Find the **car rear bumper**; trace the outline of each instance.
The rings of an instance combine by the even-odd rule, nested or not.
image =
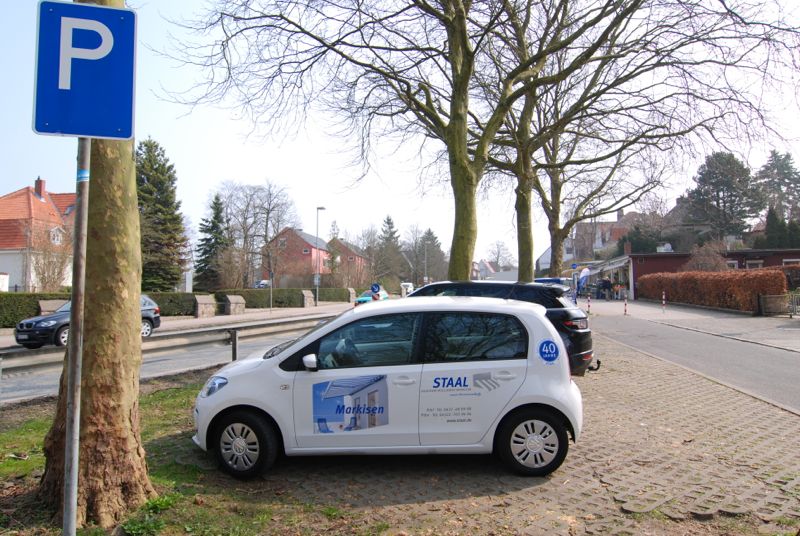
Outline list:
[[[586,372],[593,360],[593,350],[589,350],[584,352],[569,355],[570,369],[571,375],[576,376],[584,376]]]

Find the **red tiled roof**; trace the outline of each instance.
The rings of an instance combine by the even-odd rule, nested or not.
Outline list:
[[[52,194],[45,192],[44,196],[40,198],[36,193],[34,188],[26,187],[0,197],[0,249],[18,249],[26,247],[24,229],[31,227],[32,222],[61,226],[71,225],[74,219],[74,214],[70,213],[65,215],[69,206],[75,204],[75,194]]]

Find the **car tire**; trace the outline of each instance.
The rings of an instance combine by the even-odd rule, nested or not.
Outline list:
[[[54,344],[61,347],[66,346],[68,342],[69,334],[69,325],[66,325],[59,328],[56,332],[54,338]]]
[[[495,450],[500,459],[510,470],[525,476],[544,476],[553,472],[563,463],[568,451],[568,434],[563,420],[551,412],[544,409],[524,409],[513,414],[503,422],[496,436]]]
[[[222,469],[229,474],[240,479],[248,479],[258,476],[271,467],[277,458],[279,442],[275,430],[264,418],[250,411],[235,411],[222,418],[215,428],[213,443],[216,457]]]
[[[149,338],[153,331],[153,325],[151,321],[147,319],[142,319],[141,330],[141,334],[142,338]]]
[[[21,345],[28,349],[37,349],[42,347],[44,343],[25,343]]]

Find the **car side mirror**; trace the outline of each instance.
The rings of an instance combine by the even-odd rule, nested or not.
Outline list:
[[[318,370],[317,356],[314,354],[310,354],[303,356],[302,361],[305,368],[309,371],[313,372]]]

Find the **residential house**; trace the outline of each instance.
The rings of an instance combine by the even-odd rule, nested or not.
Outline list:
[[[328,242],[327,247],[330,255],[329,266],[333,286],[349,288],[362,288],[368,286],[370,277],[369,268],[369,261],[365,252],[356,246],[337,237]]]
[[[0,197],[0,272],[8,273],[8,286],[10,291],[20,291],[33,292],[45,290],[56,290],[61,286],[68,286],[71,282],[72,227],[74,223],[75,193],[47,193],[45,180],[37,178],[33,187],[26,187]]]
[[[324,240],[294,228],[288,227],[281,231],[263,248],[262,279],[270,279],[275,288],[300,288],[313,286],[314,274],[321,273],[322,279],[321,286],[325,286],[325,275],[330,276],[330,255],[327,244]]]

